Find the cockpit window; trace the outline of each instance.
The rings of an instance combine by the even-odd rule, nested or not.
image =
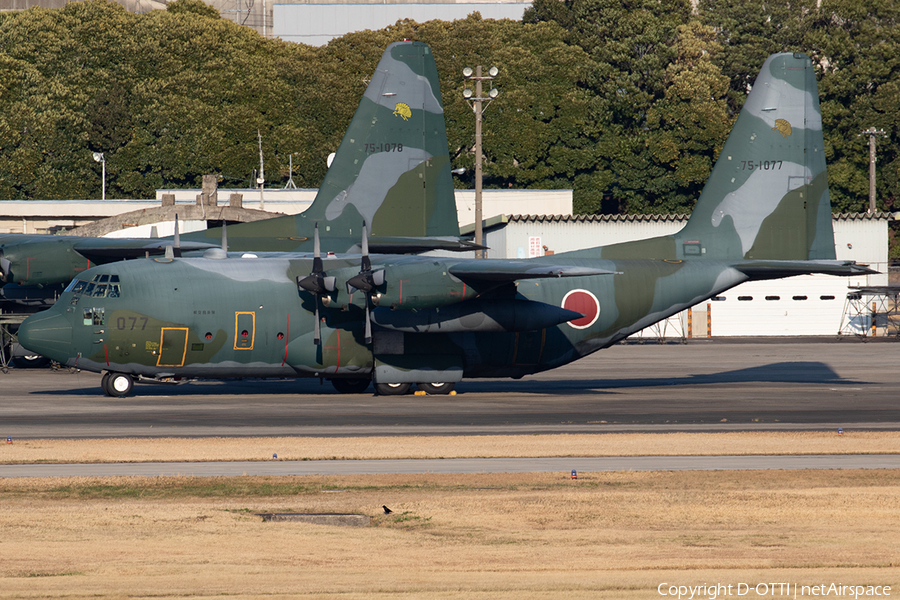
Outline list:
[[[85,280],[73,279],[65,291],[68,292],[70,291],[74,293],[81,293],[88,283]]]
[[[119,298],[121,294],[119,275],[102,274],[96,275],[89,281],[76,279],[72,281],[66,289],[66,291],[70,291],[77,296],[80,295],[93,298]]]

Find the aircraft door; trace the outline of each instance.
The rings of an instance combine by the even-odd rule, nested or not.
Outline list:
[[[255,312],[235,312],[235,339],[234,350],[252,350],[254,345],[255,323]]]
[[[188,328],[163,327],[161,333],[161,338],[159,356],[157,363],[158,367],[180,367],[184,365],[186,350],[186,345],[188,334]]]

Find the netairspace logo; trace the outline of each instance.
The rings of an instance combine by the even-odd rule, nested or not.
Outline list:
[[[659,595],[684,600],[702,599],[713,600],[720,598],[743,597],[753,593],[753,597],[813,598],[817,597],[858,598],[891,597],[891,587],[874,585],[844,585],[840,583],[809,585],[785,582],[750,584],[746,583],[728,584],[676,585],[663,582],[657,588]]]

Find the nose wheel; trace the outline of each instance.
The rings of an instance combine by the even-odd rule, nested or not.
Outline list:
[[[106,395],[112,397],[126,397],[133,391],[134,381],[131,375],[122,373],[112,373],[106,372],[101,379],[101,388]]]

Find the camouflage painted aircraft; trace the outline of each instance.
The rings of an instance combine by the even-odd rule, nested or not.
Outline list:
[[[460,241],[448,148],[438,76],[433,55],[426,43],[403,41],[387,46],[312,205],[304,213],[230,226],[228,232],[232,251],[311,251],[314,223],[321,223],[323,250],[334,252],[358,251],[360,225],[364,219],[371,225],[370,246],[380,252],[405,253],[437,249],[459,251],[476,249],[473,244]],[[91,266],[131,258],[163,255],[174,239],[118,239],[47,235],[1,234],[0,239],[0,281],[25,286],[64,285]],[[184,252],[204,250],[218,245],[222,233],[218,228],[181,235],[181,248]]]
[[[112,397],[131,393],[135,378],[316,377],[330,379],[339,392],[363,392],[373,381],[378,394],[405,394],[412,384],[429,393],[447,393],[464,377],[518,377],[558,367],[613,344],[639,330],[743,282],[812,273],[848,275],[872,272],[862,265],[836,260],[816,78],[808,56],[780,53],[767,59],[687,225],[677,234],[525,260],[477,260],[394,255],[362,255],[231,259],[214,257],[149,259],[101,266],[79,274],[52,309],[29,318],[18,333],[24,346],[69,366],[105,373],[102,389]]]

